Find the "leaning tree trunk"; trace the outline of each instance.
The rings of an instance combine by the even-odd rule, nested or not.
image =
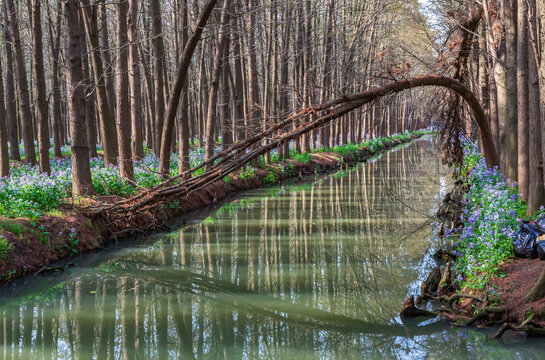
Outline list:
[[[81,37],[81,26],[78,14],[80,1],[76,0],[68,0],[65,2],[66,44],[65,54],[67,69],[67,90],[68,116],[70,128],[72,166],[72,192],[75,196],[93,194],[93,188],[91,179],[89,151],[87,142],[86,127],[85,105],[82,64]]]
[[[197,26],[195,31],[184,48],[179,63],[175,79],[170,89],[169,100],[163,124],[162,137],[160,140],[161,145],[159,171],[163,176],[168,176],[169,172],[170,152],[173,130],[181,95],[187,76],[192,57],[203,31],[214,8],[218,0],[209,0],[202,12],[197,22]]]

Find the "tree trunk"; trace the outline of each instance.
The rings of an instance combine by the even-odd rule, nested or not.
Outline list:
[[[82,53],[84,54],[82,57],[82,66],[85,90],[85,104],[87,139],[90,157],[93,158],[98,156],[97,151],[97,133],[96,124],[95,103],[93,93],[94,85],[91,81],[90,74],[90,69],[88,56],[87,45],[84,27],[82,27],[81,39]],[[83,23],[82,18],[79,23]]]
[[[70,127],[72,167],[72,192],[74,196],[88,195],[93,193],[89,160],[89,151],[87,141],[85,118],[85,104],[83,82],[81,42],[81,25],[79,21],[78,10],[80,1],[76,0],[67,0],[65,3],[66,44],[65,55],[65,62],[67,66],[67,87],[68,115]]]
[[[542,153],[543,149],[543,144],[541,135],[545,127],[542,122],[542,115],[540,107],[540,98],[544,96],[545,89],[540,90],[539,81],[538,67],[537,63],[538,55],[535,51],[538,51],[537,44],[532,43],[529,47],[529,54],[528,58],[529,64],[529,161],[529,189],[527,207],[527,215],[532,216],[537,212],[541,205],[545,205],[545,189],[544,182]],[[537,34],[536,17],[536,0],[529,0],[529,27],[532,38]]]
[[[525,297],[525,301],[526,303],[530,303],[536,301],[537,301],[545,297],[545,266],[540,276],[532,288]]]
[[[159,171],[164,176],[168,176],[169,172],[170,150],[172,138],[172,134],[180,100],[181,95],[193,54],[208,20],[218,0],[209,0],[198,19],[196,29],[185,47],[181,57],[174,82],[171,86],[168,105],[165,117],[164,126],[162,133],[160,158]]]
[[[116,98],[117,102],[116,111],[117,111],[116,124],[118,137],[119,155],[119,167],[121,176],[131,181],[134,181],[134,173],[131,149],[131,118],[129,102],[128,69],[128,50],[127,23],[128,1],[122,0],[117,6],[117,50],[116,73]]]
[[[61,115],[61,101],[59,75],[60,47],[62,16],[62,3],[57,4],[59,12],[57,15],[55,27],[56,27],[56,34],[53,33],[53,24],[48,3],[46,3],[50,44],[51,58],[51,80],[53,103],[53,114],[52,125],[54,149],[54,156],[58,158],[62,157],[61,144],[62,140],[61,129],[62,116]]]
[[[527,0],[518,0],[518,16],[517,51],[517,95],[518,104],[517,108],[518,114],[518,175],[518,188],[524,200],[528,202],[529,188],[529,170],[528,166],[529,158],[529,133],[528,129],[529,115],[529,89],[528,66],[528,39],[529,33],[528,29],[527,12],[528,11]]]
[[[155,142],[154,151],[156,155],[160,155],[160,146],[162,134],[165,109],[164,76],[163,77],[165,52],[163,40],[161,16],[161,2],[158,0],[151,0],[150,3],[149,9],[151,17],[153,53],[154,57],[154,93],[155,95],[154,100],[157,122],[155,128],[157,141]]]
[[[190,145],[189,120],[189,100],[188,85],[189,83],[186,77],[184,82],[182,95],[181,96],[181,104],[179,118],[179,140],[178,157],[179,155],[178,164],[178,170],[180,174],[190,169],[190,160],[189,149]],[[188,7],[187,0],[181,0],[181,48],[184,49],[188,42],[188,25],[189,27],[188,18]]]
[[[27,75],[20,35],[18,19],[15,11],[14,0],[6,0],[9,23],[9,29],[13,47],[15,59],[15,65],[17,82],[19,111],[21,122],[21,127],[25,153],[25,163],[33,165],[37,163],[34,141],[32,119],[29,96]]]
[[[48,121],[48,105],[46,97],[47,88],[46,90],[42,33],[41,18],[41,0],[32,0],[32,9],[29,9],[32,16],[32,23],[33,63],[35,82],[35,100],[36,118],[38,130],[38,137],[39,160],[40,172],[49,174],[51,172],[49,155],[50,141]]]
[[[133,159],[137,161],[143,157],[143,138],[142,125],[141,102],[140,62],[139,64],[137,23],[138,17],[138,0],[129,0],[129,13],[127,19],[129,42],[129,77],[131,118],[132,142]]]
[[[8,141],[8,134],[6,116],[5,104],[4,95],[4,88],[2,76],[3,72],[2,73],[1,61],[0,64],[0,177],[5,177],[9,175],[9,164]]]
[[[221,18],[221,24],[218,37],[218,43],[216,48],[216,52],[213,63],[213,71],[209,91],[209,95],[207,117],[206,128],[205,159],[207,160],[214,155],[215,141],[214,135],[216,122],[217,122],[217,106],[218,90],[220,81],[225,45],[227,44],[228,34],[228,25],[230,20],[227,2],[224,2]]]
[[[506,0],[504,9],[505,13],[506,62],[505,63],[507,97],[507,102],[505,124],[504,132],[505,136],[505,153],[504,172],[507,177],[513,181],[518,178],[518,161],[517,157],[518,149],[518,142],[517,99],[517,0]]]
[[[105,167],[117,163],[118,151],[118,147],[116,131],[111,114],[104,73],[103,63],[100,50],[98,28],[98,23],[97,6],[90,6],[89,0],[83,0],[82,3],[83,16],[88,40],[92,49],[91,54],[96,91],[102,143],[104,154]]]
[[[6,108],[10,147],[10,158],[16,161],[20,161],[19,139],[18,128],[17,112],[15,92],[12,41],[9,32],[9,19],[7,15],[7,7],[4,1],[3,8],[5,21],[7,22],[4,31],[6,55]]]

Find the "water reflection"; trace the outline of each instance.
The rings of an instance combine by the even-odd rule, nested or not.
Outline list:
[[[118,252],[99,255],[92,269],[77,268],[69,280],[52,277],[56,284],[23,296],[10,296],[10,288],[3,291],[4,306],[0,326],[0,359],[104,359],[305,358],[426,358],[466,357],[528,358],[545,348],[537,342],[520,347],[502,347],[502,343],[486,341],[486,333],[452,328],[445,322],[402,323],[396,315],[404,299],[431,264],[429,255],[438,244],[431,234],[435,225],[431,217],[446,188],[448,172],[426,142],[419,142],[405,149],[391,153],[372,163],[306,184],[251,192],[244,197],[225,205],[214,215],[192,227],[155,237],[153,241]]]

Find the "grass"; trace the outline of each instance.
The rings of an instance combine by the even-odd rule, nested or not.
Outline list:
[[[16,235],[21,235],[27,232],[27,228],[22,224],[13,220],[7,219],[3,220],[0,220],[0,229],[7,231]]]

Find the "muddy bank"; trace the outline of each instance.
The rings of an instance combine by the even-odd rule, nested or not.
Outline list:
[[[490,278],[485,287],[486,290],[475,290],[467,288],[460,288],[457,278],[458,274],[453,270],[456,258],[449,249],[438,251],[434,257],[437,263],[428,276],[422,283],[420,294],[414,302],[412,296],[408,298],[401,312],[403,317],[440,316],[452,320],[456,325],[495,329],[495,337],[501,337],[506,330],[511,330],[531,336],[545,336],[545,298],[526,304],[525,297],[530,291],[538,279],[545,266],[545,262],[535,259],[509,258],[500,268],[498,276]],[[443,236],[446,232],[459,231],[463,226],[461,219],[464,207],[461,202],[464,194],[469,188],[457,181],[453,190],[447,193],[437,214],[440,224],[438,236]],[[434,314],[419,308],[429,301],[433,303]]]
[[[62,259],[101,248],[110,242],[138,234],[146,234],[155,231],[168,229],[170,221],[187,213],[207,206],[214,205],[239,191],[271,185],[271,172],[276,173],[275,179],[279,182],[288,178],[300,178],[304,175],[320,172],[328,172],[363,162],[405,143],[415,140],[424,135],[416,134],[406,141],[391,139],[374,152],[362,147],[357,155],[353,153],[345,156],[335,153],[313,153],[309,162],[305,163],[289,160],[285,163],[292,164],[290,172],[280,171],[279,165],[275,164],[265,167],[256,167],[255,176],[243,179],[238,175],[233,177],[228,181],[218,181],[200,190],[183,197],[152,212],[134,214],[126,222],[113,224],[98,222],[85,216],[80,204],[63,205],[55,215],[44,216],[35,220],[21,219],[0,219],[0,235],[7,239],[11,249],[5,258],[0,258],[0,283],[5,283],[24,275],[39,272],[63,271],[65,269],[52,265]],[[93,199],[92,203],[114,203],[122,198],[112,196]]]

